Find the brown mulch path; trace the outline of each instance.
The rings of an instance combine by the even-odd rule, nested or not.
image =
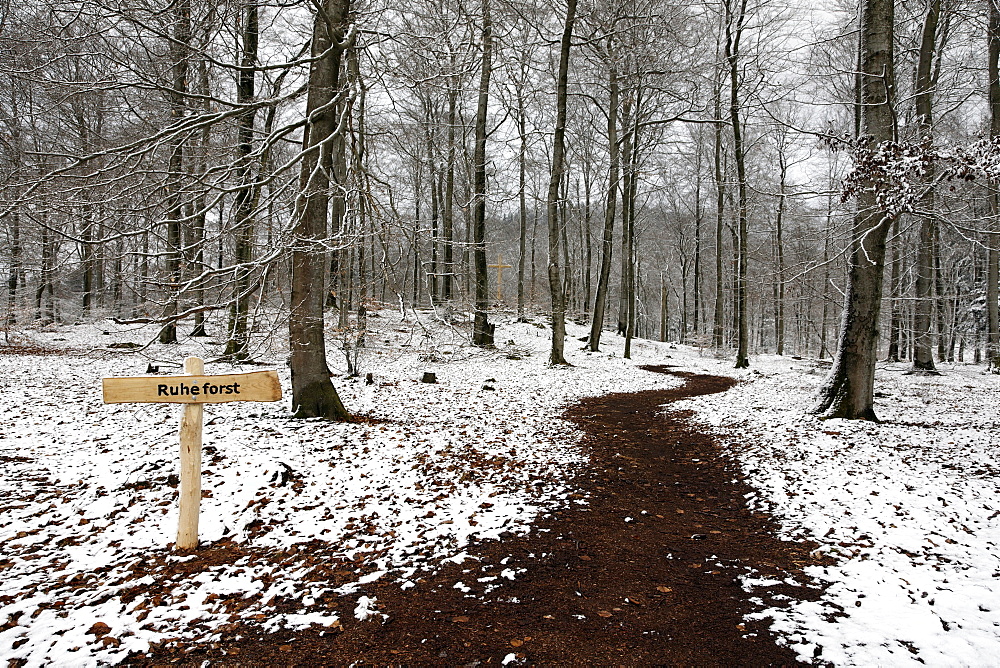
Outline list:
[[[309,631],[263,634],[246,625],[214,644],[184,644],[129,658],[132,665],[217,665],[303,666],[365,664],[495,665],[512,655],[522,664],[796,665],[794,653],[776,644],[765,623],[744,623],[743,616],[754,609],[737,578],[746,574],[804,581],[800,568],[811,563],[810,544],[779,541],[769,516],[747,510],[744,495],[752,491],[710,435],[688,421],[685,411],[661,411],[661,406],[683,398],[725,391],[735,382],[730,378],[678,373],[687,383],[675,389],[613,394],[582,400],[563,415],[582,429],[593,461],[575,482],[589,500],[539,519],[530,535],[482,543],[467,550],[478,559],[450,565],[405,592],[389,580],[366,586],[364,593],[377,598],[388,622],[356,622],[351,613],[356,597],[347,597],[340,614],[344,629],[336,633]],[[769,594],[815,599],[820,592],[812,587],[783,585],[769,589]],[[516,578],[483,583],[479,578],[495,578],[508,568]],[[670,374],[666,366],[645,369]],[[460,581],[472,591],[454,588]]]

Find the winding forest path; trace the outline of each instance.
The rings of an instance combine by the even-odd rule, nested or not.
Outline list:
[[[745,496],[751,490],[711,436],[687,420],[688,412],[663,410],[664,405],[689,397],[726,391],[735,382],[730,378],[674,372],[660,365],[645,370],[678,375],[687,381],[675,389],[613,394],[582,400],[563,414],[585,433],[584,441],[593,462],[575,482],[589,499],[540,520],[532,534],[484,543],[469,549],[480,560],[449,566],[405,592],[390,581],[367,586],[365,594],[377,596],[388,623],[358,622],[345,613],[343,632],[335,635],[303,632],[225,639],[211,650],[195,645],[140,660],[151,666],[182,657],[182,663],[224,665],[434,664],[441,665],[497,664],[513,658],[529,664],[648,664],[732,665],[796,664],[794,653],[776,645],[765,623],[747,624],[742,617],[753,609],[738,579],[747,574],[784,580],[810,562],[808,545],[778,541],[769,517],[746,509]],[[517,576],[491,592],[478,579],[499,576],[504,570]],[[818,595],[810,587],[770,587],[769,594]]]

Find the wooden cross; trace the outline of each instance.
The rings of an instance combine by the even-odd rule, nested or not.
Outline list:
[[[488,265],[488,268],[494,268],[497,272],[497,301],[502,301],[502,276],[504,268],[512,268],[511,265],[502,264],[502,255],[498,253],[498,259],[497,264],[492,265]]]
[[[203,404],[239,401],[276,401],[281,399],[281,389],[276,370],[234,374],[204,375],[204,361],[196,357],[189,357],[184,360],[184,376],[109,377],[103,379],[103,401],[108,404],[127,403],[185,403],[180,425],[180,458],[179,517],[176,550],[194,550],[198,544],[198,528],[201,492],[201,459],[203,416]]]

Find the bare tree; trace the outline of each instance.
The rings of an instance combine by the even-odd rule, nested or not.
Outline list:
[[[874,380],[886,241],[893,219],[879,204],[874,181],[859,194],[854,220],[847,286],[839,340],[832,368],[819,393],[819,400],[814,410],[823,417],[876,420],[874,409]],[[872,169],[870,158],[884,143],[894,140],[893,85],[893,64],[894,4],[892,0],[862,0],[860,28],[861,41],[860,64],[861,135],[859,141],[856,170]]]

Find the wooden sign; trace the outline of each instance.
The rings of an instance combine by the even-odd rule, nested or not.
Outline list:
[[[204,375],[204,361],[196,357],[189,357],[184,360],[185,376],[116,377],[103,379],[104,403],[185,403],[180,425],[180,452],[181,458],[178,531],[175,546],[177,550],[194,550],[198,543],[198,528],[201,493],[201,454],[204,404],[238,401],[276,401],[281,399],[281,389],[277,374],[274,370],[236,374]]]
[[[211,376],[199,375],[164,377],[149,376],[141,377],[116,377],[103,379],[103,391],[104,403],[221,403],[237,401],[256,401],[267,402],[280,400],[282,395],[277,372],[273,370],[246,373],[217,375]]]

